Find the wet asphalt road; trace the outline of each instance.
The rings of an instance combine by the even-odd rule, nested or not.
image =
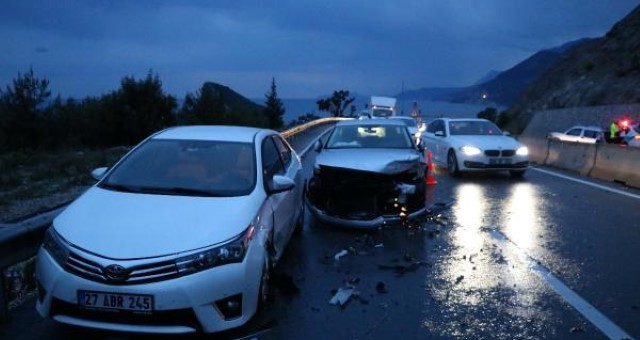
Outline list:
[[[428,200],[434,210],[444,210],[410,227],[399,226],[370,232],[345,230],[316,223],[308,214],[303,232],[294,237],[277,269],[273,302],[246,327],[222,334],[182,337],[189,338],[327,339],[535,338],[554,339],[600,339],[615,333],[640,338],[640,207],[640,192],[614,184],[598,182],[621,192],[611,192],[539,171],[534,168],[518,181],[504,174],[467,176],[453,179],[437,169],[438,184],[429,189]],[[141,337],[134,334],[111,333],[61,326],[49,320],[41,321],[29,303],[14,311],[14,321],[0,327],[0,339],[55,339],[73,336],[112,339]],[[356,292],[342,308],[328,303],[338,288],[352,286]],[[574,296],[565,291],[559,294],[550,275],[564,284],[569,291],[590,304],[594,308],[574,307]],[[310,172],[315,155],[312,150],[304,157],[305,169]],[[291,143],[298,149],[312,138],[304,137]],[[346,249],[348,254],[335,261],[334,255]],[[594,310],[607,320],[597,317],[590,321]]]

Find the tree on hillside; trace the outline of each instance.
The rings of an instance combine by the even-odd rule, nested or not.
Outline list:
[[[266,98],[265,105],[264,114],[268,120],[269,128],[274,129],[280,129],[284,126],[283,118],[285,111],[282,101],[278,98],[276,85],[275,78],[272,78],[270,90],[265,96]]]
[[[43,137],[42,144],[51,149],[55,149],[63,147],[79,146],[83,146],[83,136],[88,133],[87,128],[88,121],[85,120],[83,108],[77,101],[72,98],[64,100],[59,94],[44,110],[42,117],[43,124],[47,127],[48,132]]]
[[[181,112],[181,120],[186,124],[194,125],[201,124],[208,125],[221,124],[225,123],[226,109],[224,103],[224,99],[221,94],[216,91],[214,83],[209,82],[205,82],[195,94],[187,93]]]
[[[39,119],[42,113],[44,105],[51,94],[49,87],[49,80],[42,78],[37,78],[34,73],[32,68],[26,74],[22,75],[19,73],[17,78],[14,79],[12,87],[7,86],[5,91],[0,90],[0,129],[2,132],[0,135],[4,140],[2,144],[6,149],[11,149],[37,147],[44,132],[44,127]]]
[[[316,102],[319,110],[331,113],[335,117],[344,117],[344,112],[355,99],[354,97],[349,97],[349,90],[340,90],[338,91],[334,91],[331,97],[325,99],[321,99]]]
[[[124,143],[131,145],[138,142],[152,133],[162,129],[176,124],[175,111],[177,104],[175,97],[164,93],[161,82],[158,75],[149,71],[145,79],[137,80],[131,76],[122,79],[120,88],[116,94],[116,98],[119,111],[117,114],[124,115],[125,126],[123,126],[124,131],[128,131],[129,140]]]
[[[491,107],[487,107],[482,111],[477,114],[477,118],[481,118],[486,119],[492,122],[496,123],[498,118],[498,113],[496,109],[496,108]]]

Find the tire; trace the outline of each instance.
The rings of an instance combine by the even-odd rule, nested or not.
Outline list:
[[[460,173],[458,165],[457,158],[454,151],[450,150],[447,155],[447,171],[452,177],[456,177],[460,176]]]
[[[526,171],[524,170],[510,170],[509,172],[511,177],[514,178],[522,178],[524,175]]]

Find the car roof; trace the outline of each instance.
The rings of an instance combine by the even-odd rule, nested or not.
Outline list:
[[[395,119],[410,120],[416,120],[412,117],[408,116],[391,116],[387,118],[391,119]]]
[[[252,143],[256,135],[261,132],[268,132],[271,130],[250,127],[232,126],[222,126],[212,125],[210,126],[200,125],[194,126],[181,126],[169,128],[157,133],[151,137],[154,139],[174,139],[197,140],[219,140],[235,142],[247,142]]]
[[[577,128],[587,129],[594,130],[602,130],[602,128],[595,126],[577,125],[576,125],[567,129],[567,130]]]
[[[406,126],[402,121],[398,120],[391,120],[383,118],[371,118],[373,119],[357,120],[347,120],[338,122],[335,126],[352,126],[373,125],[383,125],[402,126]]]
[[[489,121],[489,120],[481,118],[437,118],[447,121]]]

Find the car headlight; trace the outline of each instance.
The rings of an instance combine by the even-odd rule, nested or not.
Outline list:
[[[477,155],[481,153],[481,151],[479,148],[471,146],[464,146],[459,149],[466,155],[471,156]]]
[[[42,247],[46,250],[59,265],[65,266],[67,260],[69,256],[70,252],[64,241],[61,238],[55,231],[53,227],[50,227],[46,232]]]
[[[516,154],[520,156],[527,156],[528,154],[528,148],[525,146],[521,146],[523,147],[519,147],[516,151]]]
[[[254,227],[253,225],[229,241],[225,243],[194,254],[178,258],[175,262],[179,274],[183,275],[187,275],[218,266],[231,263],[238,263],[243,261],[254,232]]]

